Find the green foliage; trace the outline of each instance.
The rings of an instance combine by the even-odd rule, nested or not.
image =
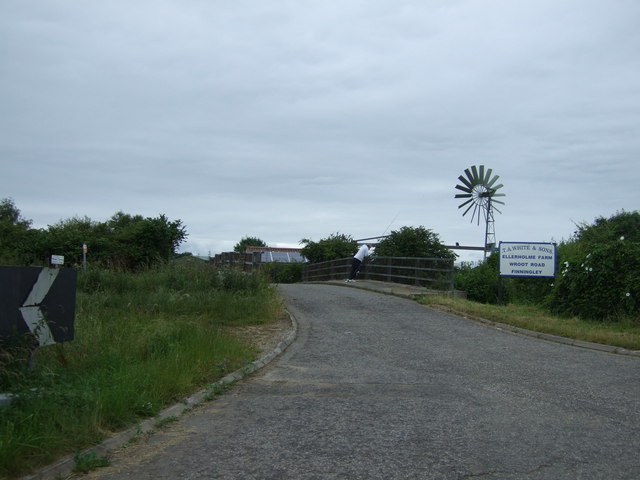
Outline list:
[[[619,321],[624,318],[637,318],[640,311],[640,303],[637,298],[640,293],[640,212],[626,212],[622,211],[609,218],[598,217],[592,225],[581,224],[571,240],[558,246],[559,266],[554,287],[549,296],[548,304],[552,311],[565,315],[575,315],[583,319]]]
[[[20,211],[15,205],[14,201],[10,198],[6,198],[1,200],[0,201],[0,223],[5,223],[9,225],[20,226],[24,228],[28,228],[31,224],[31,221],[23,219]]]
[[[328,237],[316,242],[306,239],[302,239],[300,243],[305,245],[300,252],[309,262],[314,263],[349,257],[353,255],[357,249],[357,242],[351,236],[338,233],[334,233]]]
[[[627,242],[636,243],[640,242],[640,211],[631,212],[621,211],[609,218],[600,217],[596,218],[593,225],[589,225],[584,223],[579,226],[574,236],[574,241],[579,244],[583,245],[585,249],[598,245],[610,243],[619,240],[623,237]]]
[[[29,249],[25,247],[31,244],[32,240],[35,236],[30,229],[31,221],[23,219],[20,211],[15,205],[11,198],[0,199],[0,263],[7,265],[15,264],[19,265],[29,261],[31,258]]]
[[[5,392],[12,385],[19,384],[27,378],[29,361],[34,348],[32,340],[29,336],[17,336],[8,338],[0,338],[0,392]]]
[[[98,457],[94,450],[90,450],[84,453],[77,452],[74,456],[74,464],[73,471],[76,472],[88,473],[90,471],[96,468],[109,466],[110,462],[108,458],[104,457]]]
[[[282,262],[271,262],[269,263],[262,264],[261,268],[261,272],[265,274],[274,283],[294,283],[302,281],[302,274],[305,263],[299,262],[286,263]]]
[[[376,248],[376,254],[380,256],[397,257],[449,258],[452,259],[458,258],[456,254],[444,246],[440,239],[438,234],[422,226],[418,227],[408,227],[404,226],[398,231],[392,231],[390,235],[379,242]]]
[[[498,303],[500,296],[500,282],[498,274],[498,253],[495,252],[488,257],[486,261],[475,267],[468,265],[461,266],[455,273],[454,285],[456,289],[465,291],[469,300],[483,303],[494,304]],[[502,298],[505,302],[509,297],[507,289],[503,289]]]
[[[171,259],[182,242],[188,236],[180,220],[170,221],[164,214],[154,218],[143,218],[139,216],[131,217],[119,211],[106,225],[114,234],[114,244],[116,251],[111,251],[108,259],[116,264],[125,268],[134,269]],[[123,219],[126,223],[123,227]],[[116,226],[121,226],[117,230]]]
[[[504,290],[509,292],[510,300],[521,304],[544,305],[548,302],[548,298],[553,288],[554,282],[554,278],[503,278]]]
[[[618,240],[591,246],[587,254],[563,257],[549,304],[552,311],[566,315],[575,315],[584,319],[607,320],[619,319],[626,316],[638,318],[640,311],[640,303],[637,298],[640,293],[640,242],[627,241],[622,235]]]
[[[153,416],[166,405],[218,380],[227,371],[233,371],[256,359],[257,351],[229,331],[228,326],[254,325],[270,321],[281,313],[281,304],[274,290],[262,275],[215,268],[204,262],[181,262],[165,264],[135,273],[90,268],[79,273],[76,305],[75,336],[74,341],[41,348],[36,351],[34,369],[29,372],[18,360],[19,375],[4,375],[4,391],[16,395],[10,406],[0,410],[0,478],[14,477],[38,465],[47,464],[62,455],[82,450],[100,441],[111,432],[133,425],[142,418]]]
[[[265,247],[267,246],[265,242],[259,238],[255,237],[245,236],[235,245],[233,251],[241,253],[245,252],[247,247]]]
[[[63,255],[67,265],[79,265],[82,261],[82,245],[87,244],[89,249],[88,261],[94,264],[130,270],[141,269],[159,262],[165,262],[174,257],[179,246],[187,237],[186,231],[180,220],[170,221],[164,214],[154,218],[145,218],[139,215],[132,216],[119,211],[106,222],[95,222],[87,217],[76,217],[60,221],[44,230],[29,229],[31,222],[22,219],[19,211],[10,199],[0,200],[0,261],[5,264],[25,265],[42,264],[47,265],[51,255]]]
[[[73,264],[80,264],[82,260],[82,246],[84,242],[89,242],[93,243],[92,248],[96,247],[94,239],[106,237],[103,231],[101,233],[100,225],[87,217],[76,217],[65,220],[62,220],[55,224],[49,226],[41,246],[41,255],[43,259],[47,259],[52,255],[64,255],[66,263]]]
[[[590,320],[622,321],[626,319],[637,322],[640,310],[640,212],[623,211],[609,218],[597,218],[593,225],[581,224],[572,238],[557,247],[558,265],[556,279],[503,278],[503,299],[528,304],[544,306],[554,313]],[[456,288],[466,291],[469,299],[485,303],[495,303],[498,297],[498,257],[494,254],[486,262],[475,268],[464,266],[457,271],[455,281]]]

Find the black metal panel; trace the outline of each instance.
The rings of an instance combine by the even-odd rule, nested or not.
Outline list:
[[[24,335],[30,332],[20,310],[37,281],[43,267],[24,267],[0,266],[0,337],[8,337],[14,335]],[[56,342],[68,341],[74,339],[74,324],[77,272],[73,269],[63,268],[58,270],[55,280],[44,297],[38,305]]]

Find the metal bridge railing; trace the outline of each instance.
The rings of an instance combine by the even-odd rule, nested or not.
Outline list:
[[[358,274],[357,279],[399,283],[421,286],[436,290],[453,291],[454,277],[453,259],[409,257],[376,257],[373,261],[366,259],[363,263]],[[303,272],[303,281],[308,282],[315,281],[342,280],[346,279],[350,271],[352,258],[348,257],[329,261],[305,265]]]

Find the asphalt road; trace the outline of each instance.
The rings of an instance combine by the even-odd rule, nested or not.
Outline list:
[[[479,479],[487,480],[640,479],[640,359],[553,343],[496,329],[460,317],[431,310],[408,299],[334,285],[295,284],[278,286],[299,326],[298,337],[280,357],[215,400],[202,405],[144,441],[124,449],[114,456],[112,465],[84,478],[119,479]]]

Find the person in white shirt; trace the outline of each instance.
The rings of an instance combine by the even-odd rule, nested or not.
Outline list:
[[[364,244],[358,249],[357,253],[353,256],[352,260],[352,264],[350,273],[346,282],[353,282],[355,277],[358,272],[361,265],[365,258],[371,254],[373,250],[373,246],[370,244]]]

